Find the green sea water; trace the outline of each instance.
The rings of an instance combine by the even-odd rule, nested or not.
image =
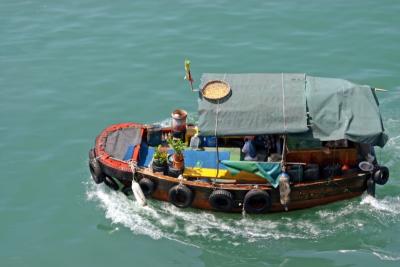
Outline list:
[[[308,266],[400,266],[400,0],[383,0],[233,1],[185,1],[25,0],[0,0],[0,266]],[[180,210],[169,204],[150,200],[148,207],[143,208],[120,193],[111,191],[103,185],[93,185],[87,165],[87,151],[93,146],[96,135],[109,124],[128,121],[143,122],[163,121],[176,108],[183,108],[196,116],[196,98],[184,80],[183,62],[186,57],[191,59],[194,78],[198,81],[202,72],[303,72],[317,76],[337,77],[390,90],[379,94],[380,104],[386,130],[390,138],[385,148],[377,151],[381,163],[390,167],[391,179],[386,186],[377,188],[376,200],[367,196],[307,210],[261,216],[247,216],[207,212],[190,209]]]

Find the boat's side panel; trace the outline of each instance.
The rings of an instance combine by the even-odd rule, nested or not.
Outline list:
[[[291,210],[308,208],[354,197],[361,195],[366,190],[366,175],[355,175],[355,176],[343,178],[337,178],[329,180],[323,180],[311,183],[304,183],[297,185],[292,185],[290,197],[291,201],[288,207]],[[213,186],[207,183],[186,181],[155,174],[148,172],[139,172],[138,178],[146,177],[154,181],[156,185],[156,189],[152,196],[153,198],[164,201],[168,201],[168,190],[175,185],[180,183],[184,184],[190,188],[194,194],[194,199],[191,206],[195,208],[206,209],[212,209],[209,200],[210,194],[217,188],[228,190],[233,194],[235,202],[235,208],[231,212],[241,212],[242,208],[242,204],[245,194],[255,186],[243,185],[223,185]],[[259,186],[258,188],[268,191],[271,197],[273,203],[270,212],[284,211],[284,207],[280,203],[280,199],[279,190],[264,186]],[[160,178],[161,176],[167,179]]]

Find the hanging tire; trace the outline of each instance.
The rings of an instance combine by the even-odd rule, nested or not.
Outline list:
[[[98,161],[95,156],[95,154],[94,149],[90,149],[89,152],[89,167],[92,178],[96,184],[99,184],[103,182],[105,178],[105,174],[104,174]]]
[[[131,187],[127,186],[126,186],[121,190],[126,196],[130,196],[133,195],[133,192]]]
[[[155,185],[153,181],[147,178],[143,178],[138,182],[145,197],[147,197],[151,196],[155,189]]]
[[[119,186],[116,181],[112,178],[108,176],[105,176],[104,183],[110,188],[116,191],[119,190]]]
[[[180,208],[185,208],[190,206],[192,202],[194,197],[193,193],[187,186],[178,184],[170,188],[169,193],[169,201],[174,205]]]
[[[373,197],[375,197],[375,181],[371,178],[370,177],[367,181],[367,194]]]
[[[210,205],[215,209],[220,211],[224,211],[226,212],[231,211],[234,205],[234,201],[233,198],[232,193],[226,190],[216,190],[211,193],[211,194],[209,198]]]
[[[374,172],[373,176],[373,180],[374,180],[376,184],[382,185],[386,184],[389,178],[389,170],[388,168],[384,166],[380,166],[379,169]]]
[[[244,198],[244,210],[248,213],[261,213],[268,212],[271,207],[272,203],[270,196],[268,192],[258,189],[252,189],[251,191],[247,192]]]

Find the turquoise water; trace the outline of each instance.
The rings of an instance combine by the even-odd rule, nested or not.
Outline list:
[[[1,182],[0,195],[0,266],[305,266],[400,266],[400,121],[400,1],[323,1],[319,0],[297,1],[92,1],[19,1],[1,0],[0,5],[0,155]],[[308,210],[262,216],[248,216],[213,213],[193,210],[180,210],[168,204],[152,201],[144,209],[122,195],[92,183],[87,166],[87,153],[98,133],[109,124],[126,121],[151,122],[163,120],[177,107],[186,109],[194,116],[196,109],[196,99],[183,79],[183,59],[190,57],[195,80],[204,72],[305,72],[311,75],[346,78],[355,82],[388,89],[389,92],[379,94],[384,123],[390,139],[386,147],[378,152],[381,162],[391,169],[391,179],[387,185],[377,189],[377,198],[362,197]]]

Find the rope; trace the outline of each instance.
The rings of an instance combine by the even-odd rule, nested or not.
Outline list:
[[[282,72],[281,79],[282,96],[283,97],[282,100],[283,115],[284,131],[286,134],[287,126],[286,120],[285,107],[285,96],[284,79],[284,75]]]
[[[137,165],[136,162],[132,161],[134,160],[129,160],[131,161],[128,161],[128,164],[131,169],[132,173],[132,179],[136,178],[135,177],[136,169]]]
[[[214,184],[215,183],[217,178],[218,178],[219,172],[219,166],[220,162],[219,153],[218,136],[217,137],[218,121],[219,111],[220,99],[218,99],[217,102],[216,115],[215,124],[215,128],[214,135],[216,139],[216,144],[217,162],[217,169],[216,176],[214,180]],[[225,82],[226,78],[226,74],[225,72],[222,80]]]
[[[218,178],[219,172],[219,161],[220,163],[219,154],[219,149],[217,133],[218,123],[219,107],[219,100],[217,100],[216,117],[215,125],[215,129],[214,133],[216,140],[216,145],[217,161],[217,169],[216,178]],[[214,179],[214,183],[216,182]]]
[[[286,155],[287,147],[286,149],[287,143],[286,145],[287,139],[287,137],[288,136],[284,135],[283,142],[282,156],[281,165],[281,170],[284,172],[286,172]]]

